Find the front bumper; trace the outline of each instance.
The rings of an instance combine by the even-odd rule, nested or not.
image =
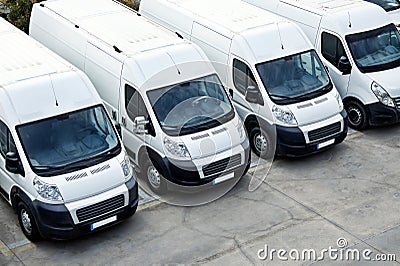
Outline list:
[[[159,169],[164,177],[169,181],[177,185],[186,186],[201,186],[210,183],[217,178],[234,172],[234,178],[238,178],[245,175],[251,163],[249,141],[246,139],[238,150],[244,151],[240,153],[244,158],[241,158],[241,163],[232,167],[229,166],[233,160],[234,156],[239,154],[239,152],[234,151],[228,151],[226,157],[223,153],[215,155],[224,158],[222,159],[212,158],[210,159],[206,158],[200,160],[204,162],[198,162],[188,161],[184,163],[171,160],[165,157],[160,159],[156,163],[162,169]],[[211,165],[214,164],[217,170],[222,168],[222,171],[216,170],[211,175],[204,176],[204,165]],[[220,161],[221,164],[226,163],[225,167],[218,165]],[[211,159],[214,159],[211,163],[210,162]],[[231,158],[230,161],[226,159]]]
[[[398,123],[400,120],[400,112],[397,108],[393,107],[390,107],[386,106],[379,102],[375,103],[366,105],[366,108],[369,115],[369,125],[374,126],[390,125],[393,124]]]
[[[49,204],[36,200],[31,203],[31,209],[34,213],[39,230],[42,237],[46,239],[61,240],[73,239],[81,235],[101,230],[118,223],[127,218],[133,215],[136,211],[139,199],[138,189],[138,185],[134,177],[125,184],[127,188],[129,197],[128,204],[124,207],[111,212],[78,224],[75,224],[71,216],[70,212],[64,204]],[[91,231],[91,225],[114,216],[116,216],[116,220]]]
[[[347,114],[344,110],[340,113],[343,119],[343,130],[335,134],[318,140],[313,142],[307,143],[303,131],[298,127],[288,127],[276,126],[277,136],[277,141],[276,154],[280,156],[289,157],[300,157],[310,155],[324,150],[332,146],[340,143],[344,140],[347,135],[348,129],[348,118]],[[319,144],[323,143],[331,140],[335,141],[332,144],[325,147],[319,148]]]

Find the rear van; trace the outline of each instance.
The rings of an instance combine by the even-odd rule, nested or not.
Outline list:
[[[114,122],[121,130],[122,139],[130,157],[143,178],[155,193],[160,194],[175,189],[174,185],[185,188],[216,185],[228,180],[237,180],[246,172],[250,165],[250,146],[243,124],[209,60],[204,53],[197,45],[181,39],[174,33],[156,25],[133,11],[112,0],[53,0],[34,5],[30,25],[30,35],[75,65],[87,74],[94,84],[105,104]]]
[[[223,83],[230,91],[237,109],[245,124],[253,151],[259,156],[269,159],[274,155],[276,146],[276,154],[286,156],[302,156],[315,153],[342,142],[347,134],[347,115],[343,108],[339,94],[322,64],[315,50],[302,31],[293,23],[271,13],[238,0],[201,1],[191,0],[147,0],[142,2],[139,10],[142,15],[176,32],[185,38],[192,41],[201,47],[213,63]],[[276,142],[270,129],[276,127]]]
[[[135,213],[138,203],[138,187],[134,173],[125,150],[97,92],[86,75],[4,20],[0,18],[0,193],[15,210],[22,230],[26,237],[33,242],[42,238],[53,239],[67,239],[76,237],[82,234],[98,230],[119,222]]]

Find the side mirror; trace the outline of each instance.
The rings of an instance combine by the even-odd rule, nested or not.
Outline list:
[[[257,87],[253,86],[249,86],[246,91],[246,93],[245,98],[247,102],[252,103],[259,104],[263,105],[264,103],[262,98]]]
[[[19,174],[23,176],[25,175],[21,162],[17,154],[13,152],[8,152],[6,155],[6,170],[14,174]]]
[[[149,121],[146,120],[144,116],[139,116],[134,119],[134,133],[137,134],[148,134],[147,126],[149,122]]]
[[[339,60],[338,69],[344,74],[342,75],[347,75],[351,73],[351,69],[352,69],[351,65],[347,57],[346,56],[342,56]]]

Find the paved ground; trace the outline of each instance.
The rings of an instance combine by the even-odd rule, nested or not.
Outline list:
[[[247,190],[251,175],[246,175],[235,188],[222,198],[212,203],[199,207],[177,207],[150,200],[144,194],[142,200],[147,202],[140,207],[136,215],[127,221],[106,231],[66,242],[41,242],[33,244],[26,240],[20,230],[15,216],[4,200],[0,200],[0,264],[52,265],[57,264],[125,264],[138,265],[161,264],[191,264],[232,265],[260,264],[285,265],[314,264],[318,265],[345,264],[366,265],[366,261],[346,261],[346,252],[359,251],[361,255],[366,250],[368,257],[373,258],[381,253],[396,255],[397,261],[382,263],[378,265],[399,265],[400,259],[400,126],[370,130],[350,135],[343,144],[318,155],[297,160],[282,159],[276,160],[265,182],[254,193]],[[315,248],[318,258],[322,249],[338,249],[337,240],[341,238],[339,245],[346,245],[347,249],[330,254],[339,254],[339,261],[330,260],[328,251],[324,253],[325,261],[304,260],[294,261],[289,256],[296,257],[295,248],[301,254]],[[288,253],[279,253],[290,260],[285,262],[278,259],[277,252],[263,261],[257,257],[266,255],[262,251],[267,246],[269,251],[283,249]],[[369,265],[377,265],[376,260]]]

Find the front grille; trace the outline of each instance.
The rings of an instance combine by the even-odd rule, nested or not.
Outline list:
[[[117,196],[98,203],[79,209],[76,212],[79,222],[81,222],[97,217],[115,210],[124,206],[124,194],[123,196],[122,194]]]
[[[340,132],[341,128],[341,123],[339,122],[332,124],[309,132],[308,135],[310,141],[314,141],[319,140],[324,138],[335,134]]]
[[[238,154],[231,157],[226,158],[218,161],[213,162],[208,165],[203,167],[203,172],[205,177],[209,176],[210,175],[214,175],[229,169],[235,168],[241,164],[241,156],[242,155]]]
[[[398,108],[396,109],[400,109],[400,97],[394,99],[396,107]]]

